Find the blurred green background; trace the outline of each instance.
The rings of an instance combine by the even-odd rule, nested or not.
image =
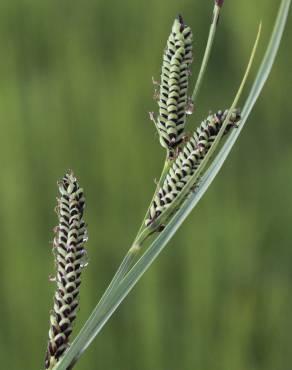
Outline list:
[[[152,75],[159,80],[162,53],[174,18],[180,12],[194,31],[195,49],[193,76],[197,74],[208,32],[213,5],[211,1],[131,1],[3,0],[0,5],[0,60],[1,190],[0,225],[1,234],[0,305],[0,356],[2,369],[42,369],[54,286],[47,277],[55,273],[50,243],[57,220],[54,211],[57,193],[56,181],[61,178],[67,168],[73,168],[87,195],[86,219],[89,226],[89,265],[83,275],[80,312],[75,327],[77,333],[102,293],[135,235],[154,189],[154,179],[159,175],[164,155],[148,112],[157,110],[153,97]],[[292,307],[292,226],[292,200],[291,51],[292,31],[290,14],[280,51],[270,77],[239,141],[214,184],[162,255],[146,274],[79,362],[75,369],[150,370],[291,370]],[[249,80],[250,85],[268,40],[280,0],[226,1],[223,9],[215,45],[196,113],[188,120],[191,129],[208,113],[229,105],[241,79],[256,33],[259,20],[263,20],[263,32],[256,64]]]

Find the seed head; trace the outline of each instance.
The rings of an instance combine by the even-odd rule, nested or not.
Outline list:
[[[166,48],[163,57],[160,89],[158,105],[159,105],[159,115],[156,124],[160,137],[160,142],[162,146],[173,152],[174,148],[181,143],[185,126],[186,115],[187,95],[189,72],[189,67],[192,61],[192,33],[190,27],[186,26],[181,16],[174,20],[171,33],[168,39]]]
[[[177,157],[169,171],[162,186],[159,190],[150,208],[148,218],[145,223],[147,227],[152,224],[162,212],[164,212],[172,203],[177,196],[183,189],[190,178],[195,172],[199,165],[206,155],[212,143],[215,139],[228,113],[228,109],[223,112],[219,111],[215,114],[211,114],[204,120],[191,137]],[[230,120],[226,128],[225,133],[235,126],[240,119],[239,111],[235,110],[231,115]]]
[[[59,220],[59,224],[55,229],[55,236],[53,244],[53,248],[57,272],[56,278],[57,288],[54,298],[54,305],[50,315],[50,321],[49,338],[45,361],[45,368],[49,370],[53,368],[69,345],[69,337],[72,331],[72,324],[75,319],[78,306],[78,298],[81,281],[81,271],[84,265],[84,259],[86,256],[84,245],[87,239],[87,233],[86,226],[83,219],[83,214],[85,202],[83,191],[79,186],[72,172],[67,172],[59,184],[60,199],[58,199],[57,212]]]

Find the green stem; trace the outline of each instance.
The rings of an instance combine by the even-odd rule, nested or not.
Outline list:
[[[138,238],[139,240],[140,235],[144,230],[146,226],[145,227],[145,222],[148,216],[150,208],[158,192],[161,187],[170,168],[173,162],[173,160],[169,158],[168,153],[167,155],[164,164],[164,166],[159,179],[157,183],[156,189],[154,193],[151,201],[143,220],[136,237],[135,240],[134,245],[137,241]]]
[[[149,210],[153,201],[163,182],[171,164],[171,162],[167,155],[164,165],[160,178],[158,182],[152,199],[141,225],[139,230],[132,245],[123,259],[114,276],[99,302],[101,305],[107,299],[114,289],[120,282],[128,272],[133,266],[136,258],[143,244],[147,239],[154,231],[145,227],[145,221],[148,216]]]
[[[124,277],[129,271],[133,267],[136,257],[144,243],[151,234],[151,232],[144,230],[144,232],[140,233],[139,237],[136,237],[135,241],[130,248],[124,257],[114,276],[109,285],[100,299],[99,304],[103,304],[104,302],[109,296],[112,292],[119,284]]]
[[[211,52],[212,47],[217,27],[221,7],[216,2],[214,6],[213,15],[213,19],[210,27],[208,39],[203,59],[195,86],[191,99],[194,106],[201,86],[206,69]]]

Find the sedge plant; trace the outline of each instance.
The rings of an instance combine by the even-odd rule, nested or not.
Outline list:
[[[135,238],[108,287],[94,309],[86,322],[71,344],[69,344],[73,323],[79,303],[79,294],[82,270],[86,263],[84,257],[86,253],[84,245],[87,240],[87,233],[83,215],[85,201],[83,192],[71,170],[67,172],[59,184],[60,196],[57,207],[59,223],[56,229],[53,248],[57,273],[55,278],[57,286],[50,318],[49,337],[45,365],[45,369],[64,370],[72,369],[82,354],[98,334],[120,304],[175,234],[183,222],[198,203],[221,168],[237,139],[268,77],[277,53],[285,25],[290,5],[290,0],[281,0],[279,11],[270,40],[256,77],[242,109],[238,108],[239,100],[248,77],[259,41],[261,30],[260,24],[254,45],[241,83],[229,108],[209,114],[193,133],[186,132],[186,126],[190,113],[196,109],[197,100],[213,45],[223,0],[215,0],[213,16],[205,51],[193,92],[189,98],[188,91],[192,59],[192,31],[181,15],[175,19],[164,51],[159,89],[157,94],[158,110],[157,118],[152,112],[151,116],[159,136],[159,141],[166,153],[164,164],[151,201]]]

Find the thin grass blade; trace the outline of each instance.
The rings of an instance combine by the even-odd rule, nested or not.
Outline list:
[[[195,105],[203,80],[211,53],[212,47],[214,40],[218,23],[219,19],[220,11],[223,5],[223,1],[220,2],[216,1],[214,5],[213,13],[213,17],[209,32],[207,43],[205,51],[198,76],[194,89],[193,93],[191,98],[192,100],[193,105]]]

